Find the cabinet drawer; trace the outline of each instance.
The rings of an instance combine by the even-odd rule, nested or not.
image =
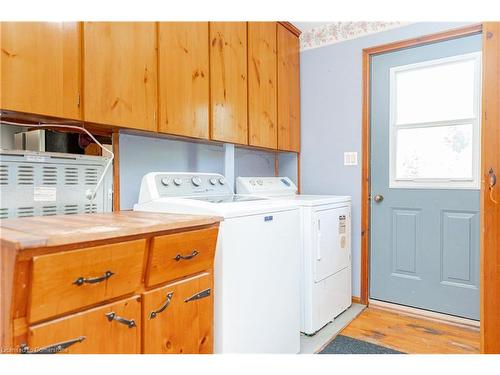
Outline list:
[[[27,352],[44,351],[54,354],[58,352],[57,347],[59,343],[62,347],[59,353],[78,354],[132,354],[141,352],[141,303],[138,295],[131,298],[45,323],[29,327],[28,343]]]
[[[203,274],[187,279],[147,292],[143,296],[144,353],[149,354],[185,354],[212,353],[213,349],[213,292],[212,287],[213,283],[212,274],[208,273]]]
[[[120,296],[131,293],[138,289],[141,279],[146,240],[141,240],[132,241],[88,248],[67,252],[34,257],[33,261],[30,304],[28,318],[29,322],[34,322]]]
[[[179,233],[175,234],[156,237],[152,240],[150,263],[147,281],[148,286],[154,285],[176,279],[185,276],[197,273],[212,268],[218,231],[218,227],[206,229]]]

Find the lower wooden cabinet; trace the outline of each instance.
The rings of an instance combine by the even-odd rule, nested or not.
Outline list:
[[[27,353],[37,352],[42,353],[94,354],[139,354],[141,350],[141,303],[139,295],[124,300],[51,321],[47,323],[36,325],[29,328],[27,345],[23,345],[22,349]]]
[[[214,221],[204,225],[180,226],[178,230],[162,230],[154,220],[144,217],[142,213],[137,213],[138,219],[128,219],[128,215],[91,214],[88,219],[82,215],[67,225],[83,233],[91,233],[89,229],[100,225],[113,230],[130,220],[130,226],[147,221],[149,225],[155,225],[156,230],[125,237],[107,239],[106,243],[95,241],[92,247],[86,242],[48,247],[30,248],[31,254],[22,253],[19,257],[13,252],[8,259],[3,246],[9,240],[2,238],[2,266],[12,275],[10,292],[3,279],[0,288],[0,347],[25,354],[57,353],[88,354],[213,353],[213,267],[219,223],[218,218],[206,218]],[[44,218],[35,218],[45,227],[54,223],[42,223]],[[86,225],[85,220],[95,220],[98,224]],[[33,225],[28,223],[29,230],[35,232]],[[157,219],[162,223],[164,214],[156,214],[162,216]],[[10,301],[3,296],[12,296]]]
[[[213,347],[213,278],[211,273],[204,273],[197,276],[170,284],[143,294],[143,317],[144,353],[168,354],[185,354],[212,353]]]

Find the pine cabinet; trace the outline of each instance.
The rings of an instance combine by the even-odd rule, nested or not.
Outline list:
[[[247,24],[243,22],[210,22],[210,64],[211,86],[211,139],[239,144],[248,144],[247,109]]]
[[[141,304],[139,296],[135,296],[121,301],[51,321],[30,327],[28,335],[28,345],[22,347],[26,352],[37,351],[46,352],[50,354],[62,353],[73,354],[141,354]]]
[[[209,56],[208,37],[209,29],[208,22],[160,22],[158,26],[159,96],[159,132],[205,139],[209,139]]]
[[[0,238],[2,245],[1,253],[2,279],[0,286],[0,347],[12,353],[91,353],[95,354],[114,353],[211,353],[213,349],[214,288],[213,283],[214,258],[220,218],[213,217],[124,211],[111,214],[83,214],[62,218],[55,216],[37,217],[35,221],[11,219],[2,220]]]
[[[81,28],[79,22],[2,22],[0,28],[0,43],[1,47],[0,62],[1,69],[0,78],[0,109],[73,119],[81,119],[81,100],[80,96],[81,86],[81,51],[80,46]]]
[[[32,23],[3,22],[1,26],[1,82],[0,109],[80,120],[92,123],[200,139],[254,146],[271,150],[300,152],[300,118],[299,39],[293,26],[279,22],[39,22]]]
[[[152,22],[83,22],[84,70],[84,117],[85,121],[151,131],[157,131],[156,115],[157,109],[157,64],[156,41],[156,24]]]
[[[144,342],[144,352],[155,354],[196,354],[211,353],[213,349],[212,313],[208,313],[213,310],[213,283],[212,274],[208,273],[203,274],[184,280],[147,292],[143,296],[144,303],[143,307],[144,337],[148,338]]]
[[[248,110],[249,132],[249,145],[263,147],[273,149],[277,149],[277,59],[276,38],[277,26],[275,22],[248,22]]]
[[[299,38],[282,25],[278,23],[277,38],[278,62],[277,74],[278,84],[278,103],[277,107],[278,115],[278,150],[300,152],[300,81],[299,58]]]

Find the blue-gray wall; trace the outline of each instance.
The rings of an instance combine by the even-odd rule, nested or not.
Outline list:
[[[302,52],[300,62],[301,86],[301,191],[305,194],[328,194],[351,195],[353,200],[353,239],[352,243],[353,257],[353,296],[360,296],[361,196],[361,166],[343,166],[343,153],[347,151],[358,151],[358,163],[361,163],[362,59],[362,50],[365,48],[433,33],[462,26],[466,23],[416,23],[402,27]]]
[[[154,171],[224,173],[224,151],[222,145],[197,143],[149,136],[142,136],[127,134],[120,134],[120,203],[121,209],[131,209],[138,198],[141,180],[146,173]],[[236,147],[234,155],[234,176],[274,176],[274,153]]]

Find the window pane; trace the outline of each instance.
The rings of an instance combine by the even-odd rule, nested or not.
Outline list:
[[[473,124],[402,129],[397,129],[396,160],[396,179],[415,178],[433,178],[472,179],[473,175],[472,134]]]
[[[397,72],[395,76],[396,82],[396,124],[418,123],[467,118],[474,117],[473,107],[474,103],[474,60],[454,62],[404,71]]]

